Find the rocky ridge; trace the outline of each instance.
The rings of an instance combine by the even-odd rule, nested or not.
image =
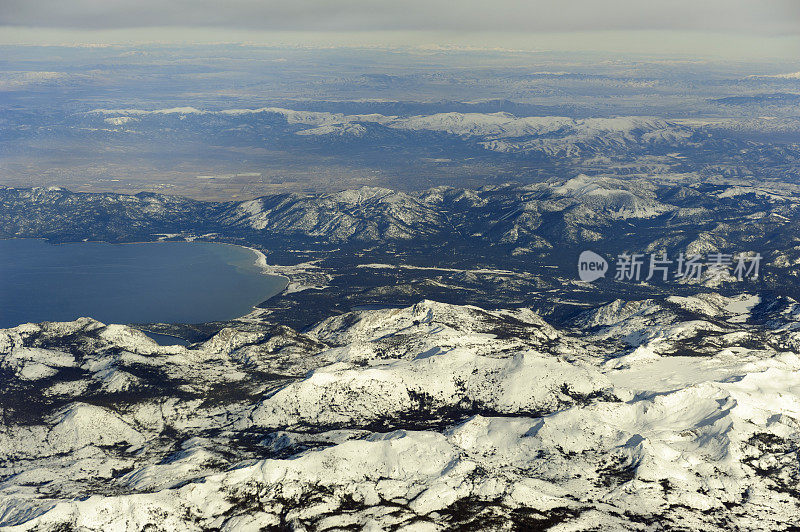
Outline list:
[[[680,528],[792,529],[799,508],[800,375],[798,305],[794,300],[745,294],[731,298],[712,293],[659,300],[617,301],[583,312],[569,328],[556,328],[528,309],[495,310],[422,301],[407,308],[356,311],[329,318],[302,332],[256,320],[233,322],[206,340],[186,346],[158,346],[138,330],[84,319],[68,323],[27,324],[0,332],[3,425],[0,434],[0,523],[7,530],[146,528],[249,530],[257,528],[336,529],[550,528],[555,530]]]

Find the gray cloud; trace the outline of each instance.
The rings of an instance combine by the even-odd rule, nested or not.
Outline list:
[[[714,32],[737,32],[760,35],[794,35],[800,33],[800,3],[796,0],[564,0],[556,1],[534,0],[396,0],[295,0],[290,2],[265,0],[0,0],[0,26],[18,26],[89,29],[108,29],[171,26],[190,27],[213,27],[248,30],[323,31],[371,31],[394,30],[558,32],[606,30],[694,30]]]

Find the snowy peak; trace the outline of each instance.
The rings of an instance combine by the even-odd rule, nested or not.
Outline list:
[[[372,241],[383,239],[396,240],[406,240],[435,233],[446,223],[439,212],[409,195],[382,188],[361,187],[361,189],[314,196],[300,196],[296,195],[261,198],[239,204],[231,214],[226,214],[222,220],[225,224],[245,225],[257,230],[266,230],[289,234],[301,234],[313,237],[324,237],[334,242],[351,240]]]
[[[622,180],[607,178],[595,178],[584,175],[579,175],[552,189],[553,195],[560,195],[574,199],[582,205],[591,207],[604,212],[613,219],[644,218],[651,218],[675,210],[675,207],[658,201],[655,187],[648,186],[647,182],[626,182]]]
[[[637,529],[642,522],[688,528],[728,527],[785,529],[794,522],[798,503],[792,492],[800,476],[794,450],[800,438],[800,364],[796,304],[788,300],[763,301],[751,293],[729,298],[713,293],[692,297],[614,302],[590,311],[570,331],[555,329],[528,309],[490,310],[425,301],[403,308],[353,312],[325,320],[304,334],[256,321],[232,323],[202,344],[162,347],[130,328],[85,319],[70,323],[30,324],[1,332],[0,343],[5,381],[0,447],[4,465],[0,486],[0,525],[21,530],[52,529],[67,526],[102,529],[160,526],[248,530],[290,523],[310,529],[371,526],[377,514],[397,525],[463,528],[498,521],[544,526],[555,521],[574,528]],[[37,403],[37,416],[20,418],[19,390]],[[109,386],[127,376],[125,388]],[[639,342],[626,344],[639,327]],[[703,334],[687,334],[701,322]],[[27,363],[47,366],[23,371]]]
[[[190,116],[198,120],[223,120],[231,123],[232,128],[241,122],[265,120],[286,126],[286,133],[310,139],[350,142],[400,134],[438,134],[458,137],[490,151],[537,154],[549,157],[578,156],[600,154],[617,155],[634,150],[684,145],[695,131],[691,125],[657,118],[633,116],[586,118],[572,118],[560,116],[516,116],[507,112],[487,113],[448,112],[401,117],[378,114],[347,114],[334,112],[297,110],[274,107],[251,109],[201,110],[190,107],[177,107],[168,109],[144,110],[135,109],[95,110],[86,116],[103,116],[103,123],[123,128],[144,127],[140,120],[178,120]],[[263,127],[258,121],[252,127]]]
[[[328,344],[338,346],[368,342],[386,345],[380,350],[392,358],[416,356],[427,351],[426,345],[432,345],[431,340],[439,347],[445,339],[455,345],[478,344],[492,344],[496,348],[498,344],[497,338],[511,335],[527,339],[524,344],[511,344],[548,348],[557,335],[556,331],[535,313],[515,312],[494,312],[467,306],[456,306],[430,301],[423,301],[407,308],[351,312],[325,320],[308,331],[308,335]]]

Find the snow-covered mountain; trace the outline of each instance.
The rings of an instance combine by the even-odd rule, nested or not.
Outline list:
[[[431,205],[427,205],[410,195],[386,189],[365,187],[360,189],[321,195],[285,195],[261,198],[241,203],[223,215],[220,220],[223,224],[235,226],[243,225],[253,229],[289,234],[299,234],[315,237],[324,237],[332,241],[356,240],[361,241],[398,240],[429,236],[438,233],[446,223],[445,218]]]
[[[511,101],[405,103],[381,101],[281,101],[279,106],[244,108],[204,107],[196,102],[160,107],[158,103],[139,108],[125,106],[40,116],[13,111],[9,117],[9,154],[24,159],[40,149],[42,161],[56,146],[69,145],[89,159],[110,144],[116,147],[97,161],[97,167],[64,170],[70,177],[59,182],[73,186],[91,185],[94,190],[169,190],[208,199],[227,198],[272,191],[295,192],[357,187],[361,184],[413,191],[441,184],[456,187],[513,181],[527,184],[579,175],[650,176],[687,175],[741,177],[795,182],[800,159],[797,141],[798,124],[791,93],[753,93],[749,89],[746,94],[707,100],[714,112],[697,114],[681,106],[656,111],[647,105],[615,110],[615,103],[587,108],[520,105]],[[770,85],[779,82],[774,80],[737,80],[738,84]],[[25,183],[15,176],[12,168],[6,183]],[[31,183],[49,184],[41,177]],[[242,173],[234,179],[217,178]]]
[[[452,238],[456,235],[479,235],[490,242],[516,242],[534,247],[562,242],[579,243],[619,235],[619,224],[653,221],[652,233],[654,242],[670,226],[685,232],[687,220],[701,228],[703,221],[721,232],[727,220],[747,220],[743,225],[727,228],[728,234],[751,227],[754,238],[760,230],[756,226],[773,215],[791,224],[800,203],[800,192],[795,185],[741,180],[717,184],[697,182],[690,177],[676,181],[579,175],[569,179],[523,186],[517,185],[486,186],[478,189],[439,187],[419,192],[402,192],[373,186],[333,193],[301,194],[276,194],[242,202],[212,203],[150,193],[131,195],[74,193],[58,188],[0,188],[0,231],[3,235],[62,239],[102,238],[108,240],[148,239],[157,234],[241,234],[320,238],[332,242],[373,243],[414,239]]]
[[[191,107],[154,110],[126,109],[98,109],[87,114],[87,118],[102,117],[107,124],[135,130],[144,127],[135,120],[175,120],[189,115],[200,120],[224,120],[228,121],[260,119],[285,123],[295,135],[311,137],[381,138],[392,131],[410,133],[433,133],[457,137],[477,144],[487,150],[506,153],[538,154],[546,157],[584,156],[601,153],[609,154],[642,149],[676,147],[685,145],[696,132],[690,125],[652,117],[629,116],[610,118],[572,118],[560,116],[516,116],[507,112],[487,113],[448,112],[400,117],[377,114],[349,114],[314,111],[302,111],[272,107],[253,109],[232,109],[217,111],[201,110]]]
[[[84,319],[68,323],[27,324],[0,332],[3,422],[0,431],[0,523],[6,530],[117,529],[243,530],[289,528],[317,530],[350,528],[479,529],[621,529],[625,530],[722,528],[787,530],[797,524],[800,426],[800,364],[797,302],[745,294],[730,298],[712,294],[659,301],[620,301],[584,312],[571,329],[557,329],[526,308],[496,311],[424,301],[407,308],[357,311],[330,318],[302,333],[257,321],[235,322],[203,342],[187,346],[158,346],[138,330]]]

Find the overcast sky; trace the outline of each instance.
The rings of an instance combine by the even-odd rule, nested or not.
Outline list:
[[[253,0],[0,0],[0,42],[24,41],[37,35],[41,38],[84,35],[83,39],[113,39],[115,34],[129,40],[137,35],[152,37],[207,35],[209,40],[233,39],[286,32],[325,32],[349,42],[367,35],[370,42],[381,39],[380,34],[410,36],[418,33],[447,35],[451,38],[478,32],[490,35],[500,46],[505,37],[510,42],[522,35],[539,35],[548,43],[548,36],[605,32],[620,34],[653,31],[678,35],[694,34],[695,42],[686,45],[702,47],[703,35],[718,34],[724,39],[740,42],[743,50],[764,43],[764,54],[772,53],[769,46],[794,46],[800,37],[800,0],[490,0],[295,0],[289,1]],[[625,46],[635,47],[637,40],[630,40]]]

